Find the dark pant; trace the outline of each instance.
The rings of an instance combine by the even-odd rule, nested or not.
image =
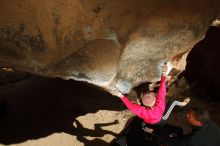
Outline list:
[[[169,135],[172,134],[176,136],[181,137],[183,134],[183,132],[181,128],[175,127],[170,125],[166,125],[166,124],[159,128],[157,128],[157,129],[153,135],[151,135],[151,139],[149,139],[149,135],[145,132],[143,130],[141,125],[143,121],[143,120],[137,117],[135,117],[135,118],[128,127],[119,138],[117,141],[119,143],[114,143],[114,146],[159,146],[160,144],[165,142],[170,139]]]

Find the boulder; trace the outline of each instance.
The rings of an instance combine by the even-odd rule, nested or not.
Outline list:
[[[49,77],[60,77],[64,79],[72,79],[81,81],[85,81],[104,88],[108,90],[117,85],[123,87],[126,92],[129,92],[132,87],[144,82],[155,82],[160,79],[161,71],[161,67],[165,61],[171,61],[174,65],[175,73],[173,76],[184,70],[186,58],[189,51],[195,44],[203,38],[205,33],[210,25],[216,22],[219,15],[219,0],[185,0],[187,1],[171,0],[167,1],[161,0],[141,0],[137,1],[131,0],[113,0],[109,1],[97,0],[30,0],[17,1],[7,0],[2,0],[0,6],[0,67],[5,67]]]

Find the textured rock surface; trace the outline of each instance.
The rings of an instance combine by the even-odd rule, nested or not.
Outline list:
[[[67,79],[83,80],[108,89],[116,84],[119,79],[122,86],[124,82],[131,85],[125,87],[129,88],[142,82],[147,81],[151,82],[158,81],[161,73],[161,65],[167,60],[172,60],[175,64],[174,68],[178,71],[184,70],[185,65],[180,65],[179,60],[185,61],[186,53],[196,43],[202,39],[211,22],[217,18],[219,14],[219,4],[218,0],[202,0],[188,1],[171,0],[167,1],[159,0],[150,1],[142,0],[137,1],[131,0],[113,0],[111,1],[101,0],[25,0],[21,1],[9,0],[1,0],[0,9],[0,66],[5,67],[11,67],[17,70],[53,77],[58,76]]]

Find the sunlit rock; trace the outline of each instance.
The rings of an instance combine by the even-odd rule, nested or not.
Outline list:
[[[176,75],[185,68],[185,59],[189,50],[199,41],[203,38],[208,27],[215,22],[219,14],[219,0],[185,1],[142,0],[138,1],[130,0],[113,0],[109,1],[97,0],[76,0],[72,1],[66,0],[40,0],[10,1],[2,0],[0,6],[0,66],[50,77],[60,77],[64,79],[71,79],[85,81],[102,87],[107,90],[118,84],[128,92],[134,86],[146,81],[153,82],[160,80],[161,68],[165,61],[169,61],[173,62]]]

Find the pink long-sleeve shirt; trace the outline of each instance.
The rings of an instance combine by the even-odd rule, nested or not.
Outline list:
[[[144,122],[151,124],[155,124],[159,122],[161,119],[163,115],[165,109],[165,105],[166,87],[166,77],[164,76],[161,77],[160,87],[157,94],[156,99],[155,105],[151,108],[146,107],[136,104],[132,102],[125,96],[124,95],[121,99],[123,102],[131,112],[144,120]]]

